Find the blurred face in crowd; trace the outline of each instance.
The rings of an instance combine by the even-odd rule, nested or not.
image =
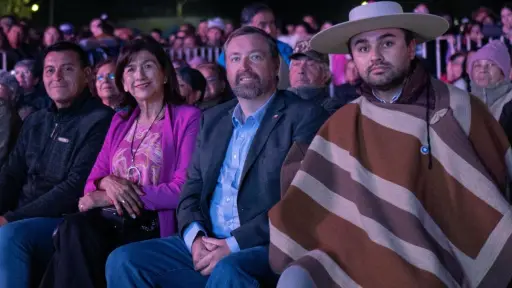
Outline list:
[[[177,79],[178,79],[179,88],[180,94],[186,101],[188,105],[194,105],[201,97],[202,92],[193,90],[193,88],[178,75]]]
[[[231,23],[226,23],[225,28],[225,34],[227,35],[231,34],[234,30],[234,25]]]
[[[196,69],[200,71],[205,78],[207,82],[207,88],[204,97],[205,100],[212,100],[218,98],[224,91],[226,84],[220,77],[214,67],[211,66],[215,64],[207,64],[205,65],[201,65]]]
[[[73,100],[79,96],[87,85],[87,80],[90,73],[90,68],[85,68],[81,66],[79,56],[75,51],[60,51],[58,52],[51,52],[45,57],[44,62],[43,80],[45,88],[49,96],[55,103],[58,108],[62,108],[70,106]]]
[[[127,28],[118,28],[120,29],[115,29],[114,35],[120,39],[124,41],[129,41],[131,40],[133,35],[132,34],[131,30]]]
[[[305,39],[307,39],[309,36],[309,32],[308,34],[307,28],[302,25],[297,25],[295,29],[295,33],[293,34],[298,38],[296,39],[301,39],[298,41]]]
[[[420,14],[429,14],[429,10],[427,6],[424,4],[420,4],[415,8],[414,12]]]
[[[464,68],[465,57],[461,55],[448,63],[447,68],[448,81],[453,81],[458,79],[461,78],[464,71],[465,66]]]
[[[504,26],[508,28],[512,27],[512,11],[508,8],[506,7],[501,10],[501,20]]]
[[[291,61],[290,70],[290,84],[292,88],[311,87],[321,87],[325,86],[327,82],[330,78],[330,73],[326,64],[316,61],[311,59],[306,56],[301,56]]]
[[[102,34],[103,33],[101,27],[100,28],[101,20],[99,19],[93,19],[90,24],[90,30],[93,35],[94,36],[96,37]]]
[[[288,35],[293,35],[295,32],[295,26],[291,24],[287,24],[289,25],[286,25],[286,30]]]
[[[197,45],[195,36],[187,36],[184,40],[183,44],[183,48],[187,49],[192,49],[197,48]]]
[[[360,79],[359,72],[358,74],[357,68],[354,62],[355,61],[348,61],[345,67],[345,78],[347,82],[353,85],[354,84]]]
[[[488,60],[478,60],[473,62],[473,65],[471,73],[471,80],[478,86],[484,88],[492,86],[504,80],[505,76],[502,71],[495,62]]]
[[[268,34],[274,38],[278,37],[277,36],[277,28],[276,26],[274,14],[270,11],[262,11],[254,16],[249,24],[249,25],[260,29],[265,31]]]
[[[303,21],[307,23],[314,29],[318,28],[317,27],[316,21],[313,16],[309,15],[303,17]]]
[[[474,20],[480,23],[484,23],[482,22],[486,19],[485,18],[489,17],[489,14],[484,10],[483,10],[476,14],[476,15]]]
[[[98,95],[102,100],[107,101],[119,97],[119,92],[115,84],[115,68],[116,68],[114,63],[109,63],[100,67],[97,72],[95,80],[96,91]]]
[[[162,100],[164,96],[164,87],[165,77],[163,69],[155,56],[147,51],[140,51],[132,56],[131,60],[124,69],[123,74],[123,84],[124,90],[130,93],[139,103],[141,102],[154,100],[161,96]]]
[[[404,30],[391,28],[392,29],[380,29],[362,33],[353,37],[350,41],[350,45],[354,62],[361,78],[373,88],[382,91],[387,91],[401,86],[407,76],[411,61],[415,58],[415,51],[416,41],[412,40],[408,45],[406,42]]]
[[[22,43],[24,36],[22,27],[18,25],[13,25],[15,26],[12,26],[7,35],[9,43],[10,43],[13,48],[17,48]]]
[[[172,48],[176,50],[184,48],[183,47],[184,43],[184,39],[180,37],[176,37],[174,40],[172,47]]]
[[[61,40],[61,37],[59,31],[54,27],[50,27],[46,29],[46,30],[43,37],[43,43],[45,47],[51,46]]]
[[[470,31],[469,35],[472,41],[478,42],[478,40],[483,38],[483,33],[482,35],[481,29],[479,25],[472,25]]]
[[[263,36],[256,34],[249,34],[232,38],[226,48],[226,68],[228,81],[232,88],[235,95],[239,98],[250,100],[254,99],[264,94],[275,90],[277,83],[277,77],[279,69],[279,60],[272,57],[267,41]]]
[[[20,86],[26,92],[32,91],[39,81],[39,79],[35,77],[28,67],[24,66],[19,66],[15,68],[15,75],[16,79]]]
[[[211,28],[209,29],[208,30],[207,36],[208,40],[208,44],[212,46],[219,46],[222,44],[222,40],[223,34],[222,30],[221,30],[217,28]]]
[[[151,37],[158,42],[161,42],[162,38],[161,39],[161,34],[157,32],[151,32]]]
[[[198,35],[200,35],[202,37],[206,37],[206,36],[208,32],[208,25],[207,21],[202,21],[198,26]]]
[[[326,22],[321,26],[320,30],[322,31],[328,29],[334,25],[330,22]]]

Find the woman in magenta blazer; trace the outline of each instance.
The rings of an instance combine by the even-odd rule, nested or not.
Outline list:
[[[177,206],[182,186],[186,179],[186,171],[192,156],[200,123],[200,111],[195,107],[184,105],[179,93],[175,70],[160,44],[149,38],[142,38],[131,42],[122,48],[115,74],[115,81],[118,89],[125,92],[125,99],[131,100],[131,109],[127,112],[119,112],[114,116],[104,144],[85,186],[85,194],[78,202],[80,213],[67,216],[59,227],[54,237],[56,251],[47,270],[40,287],[106,287],[104,276],[104,267],[107,256],[115,248],[134,239],[122,239],[127,236],[117,230],[121,225],[114,225],[112,221],[105,217],[105,207],[113,206],[112,211],[120,216],[136,219],[149,219],[149,223],[158,223],[149,228],[159,227],[159,236],[164,237],[172,235],[176,232],[175,210]]]

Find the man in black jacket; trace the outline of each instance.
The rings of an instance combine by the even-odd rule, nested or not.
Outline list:
[[[269,229],[267,212],[280,198],[280,169],[290,147],[298,143],[309,144],[319,128],[328,117],[328,112],[314,102],[302,100],[291,92],[276,90],[279,67],[279,55],[275,41],[263,31],[253,27],[244,27],[232,33],[225,44],[228,80],[237,98],[208,110],[204,113],[197,145],[177,210],[178,225],[180,236],[137,243],[122,247],[112,253],[107,262],[107,281],[109,287],[214,287],[259,287],[259,283],[272,282],[276,278],[268,265]]]
[[[0,174],[0,232],[0,287],[29,287],[31,277],[37,280],[37,275],[28,275],[35,268],[43,268],[53,251],[52,234],[63,214],[76,212],[78,200],[83,193],[85,182],[101,148],[113,115],[112,110],[103,105],[99,99],[93,98],[87,88],[87,81],[90,71],[86,54],[80,47],[69,42],[61,42],[47,48],[44,54],[44,64],[43,79],[46,90],[53,102],[51,108],[38,111],[29,116],[25,122],[15,147]]]

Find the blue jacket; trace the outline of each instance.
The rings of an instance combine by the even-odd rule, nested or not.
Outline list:
[[[276,40],[278,49],[281,56],[287,65],[290,65],[290,57],[293,53],[293,49],[287,44],[278,40]],[[222,51],[217,60],[218,64],[225,68],[226,68],[225,61],[225,55],[224,51]]]

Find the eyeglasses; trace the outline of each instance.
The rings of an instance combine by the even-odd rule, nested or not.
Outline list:
[[[96,80],[98,81],[102,81],[107,79],[108,78],[110,80],[115,80],[115,74],[113,73],[108,73],[110,74],[102,75],[104,74],[98,75],[97,74]]]

